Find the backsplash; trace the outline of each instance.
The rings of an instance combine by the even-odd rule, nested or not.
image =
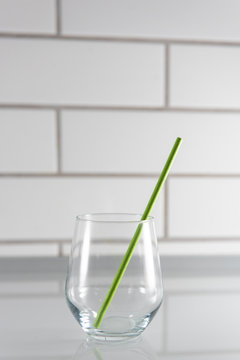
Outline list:
[[[76,215],[88,212],[135,212],[142,213],[176,137],[183,137],[183,143],[163,191],[154,209],[160,249],[166,254],[240,253],[240,140],[240,25],[239,20],[240,4],[237,0],[184,1],[172,0],[127,0],[116,2],[109,0],[0,0],[0,256],[63,256],[68,254]]]

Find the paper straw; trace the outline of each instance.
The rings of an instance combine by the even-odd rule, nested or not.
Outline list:
[[[138,241],[141,233],[142,227],[141,222],[138,226],[134,235],[124,256],[122,261],[109,290],[103,303],[97,315],[94,325],[97,329],[99,327],[102,321],[104,315],[116,291],[131,258]],[[150,214],[153,207],[155,203],[159,193],[166,179],[171,167],[178,150],[182,141],[182,139],[178,137],[175,142],[159,178],[142,216],[141,221],[146,220]]]

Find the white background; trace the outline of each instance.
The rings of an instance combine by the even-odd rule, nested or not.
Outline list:
[[[163,192],[155,208],[158,238],[162,253],[180,254],[219,253],[240,253],[240,24],[239,20],[240,4],[239,0],[121,0],[0,0],[0,256],[23,256],[50,255],[61,256],[68,253],[75,217],[79,213],[102,211],[134,212],[142,213],[176,136],[183,137],[183,143]]]

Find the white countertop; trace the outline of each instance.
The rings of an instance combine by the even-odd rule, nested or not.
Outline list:
[[[66,259],[46,259],[24,260],[4,259],[0,260],[0,359],[77,359],[86,360],[133,359],[211,360],[231,360],[240,358],[240,257],[207,257],[194,258],[180,257],[178,258],[162,258],[162,262],[165,294],[163,304],[156,316],[141,338],[124,344],[111,345],[91,343],[87,343],[82,331],[66,305],[64,295],[64,285],[66,266]]]

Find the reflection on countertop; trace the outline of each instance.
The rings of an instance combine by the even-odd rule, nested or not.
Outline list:
[[[172,258],[162,257],[162,263],[165,295],[163,304],[153,321],[141,337],[123,344],[104,344],[87,341],[79,326],[72,316],[65,303],[64,294],[64,286],[67,260],[63,258],[55,259],[0,259],[0,359],[65,359],[80,360],[139,359],[155,360],[160,359],[183,360],[233,360],[240,358],[240,344],[239,340],[240,328],[240,257],[178,257]]]
[[[158,354],[151,349],[151,347],[142,336],[137,338],[126,342],[101,343],[97,343],[88,339],[84,339],[81,341],[76,353],[71,360],[123,360],[133,359],[142,360],[155,360],[159,359]]]

